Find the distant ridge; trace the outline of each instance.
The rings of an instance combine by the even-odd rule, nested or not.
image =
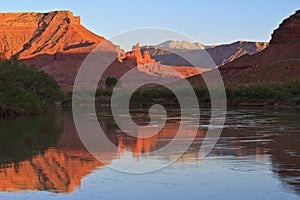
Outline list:
[[[206,50],[211,57],[214,61],[217,66],[221,66],[230,62],[246,54],[252,55],[259,52],[263,50],[268,46],[268,42],[260,42],[238,41],[230,44],[226,44],[213,46],[207,46],[203,44],[197,42],[193,43],[185,41],[174,41],[170,40],[154,46],[148,47],[142,47],[149,50],[151,57],[161,62],[162,64],[178,66],[183,66],[181,65],[187,66],[192,65],[179,56],[171,52],[179,51],[182,56],[188,58],[193,58],[196,60],[200,50],[201,51]]]
[[[252,55],[245,55],[225,65],[218,68],[226,85],[237,84],[255,84],[260,83],[281,82],[294,80],[300,78],[300,9],[297,12],[286,19],[280,24],[279,28],[274,31],[272,35],[272,38],[268,47],[259,53]],[[192,83],[197,85],[202,84],[201,77],[197,76],[188,78]]]

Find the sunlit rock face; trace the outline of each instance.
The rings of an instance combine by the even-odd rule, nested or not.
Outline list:
[[[37,68],[41,69],[54,77],[63,88],[67,89],[71,89],[79,68],[86,56],[98,45],[106,39],[93,33],[80,24],[80,17],[75,17],[71,11],[53,11],[53,12],[43,13],[4,13],[0,14],[0,22],[1,26],[0,33],[0,45],[1,59],[8,59],[14,56],[16,56],[28,64],[34,64]],[[112,45],[107,45],[109,49],[106,51],[117,51],[118,47],[110,43]]]
[[[4,13],[0,14],[0,22],[1,26],[0,33],[0,59],[9,59],[14,55],[28,64],[33,64],[38,68],[53,76],[62,87],[67,90],[71,90],[73,86],[75,78],[80,67],[87,55],[100,44],[106,44],[100,48],[106,52],[111,52],[116,54],[116,61],[112,62],[106,74],[101,78],[99,86],[104,87],[105,79],[109,76],[119,78],[132,67],[142,67],[141,71],[152,77],[156,72],[163,78],[173,77],[180,78],[198,74],[200,73],[192,68],[183,68],[183,72],[180,76],[168,73],[168,71],[158,67],[160,64],[150,57],[149,52],[141,53],[140,48],[138,44],[133,46],[132,52],[125,53],[120,48],[104,38],[93,33],[80,24],[80,17],[75,17],[71,11],[55,11],[46,13],[36,13],[32,12],[26,13]],[[118,54],[121,56],[117,59]],[[175,70],[180,71],[180,69]]]
[[[0,47],[0,51],[5,58],[9,58],[14,55],[18,55],[20,59],[30,58],[37,55],[48,54],[52,55],[58,52],[65,52],[69,51],[84,52],[89,51],[98,44],[104,40],[104,38],[96,35],[89,31],[80,24],[80,17],[76,17],[69,11],[55,11],[47,13],[6,13],[0,14],[0,21],[1,27],[0,36],[1,40]]]

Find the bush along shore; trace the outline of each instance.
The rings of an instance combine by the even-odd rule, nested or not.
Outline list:
[[[262,84],[248,85],[244,85],[232,86],[226,87],[227,100],[229,105],[245,105],[277,107],[298,107],[300,104],[300,83],[299,78],[295,80],[291,80],[287,82],[278,82]]]
[[[42,71],[37,70],[34,66],[27,66],[20,61],[15,58],[10,60],[0,61],[0,116],[7,118],[12,118],[17,117],[23,115],[35,114],[49,111],[54,110],[57,106],[62,100],[64,96],[59,85],[57,83],[54,78]]]
[[[230,85],[225,87],[226,93],[228,106],[252,106],[275,107],[300,107],[300,82],[298,79],[285,82],[278,82],[258,84],[244,85]],[[173,93],[168,89],[164,87],[154,87],[150,88],[141,88],[135,91],[131,98],[130,105],[135,107],[136,106],[147,105],[157,103],[167,105],[175,106],[179,106],[178,101]],[[112,88],[108,88],[104,89],[99,89],[96,93],[96,105],[110,105],[110,99],[112,92]],[[210,96],[207,87],[194,87],[194,90],[197,97],[200,105],[210,105]],[[181,87],[180,91],[184,94],[185,89]],[[187,102],[190,97],[185,96]],[[122,98],[122,95],[119,96]]]
[[[70,90],[65,96],[55,79],[44,72],[37,69],[33,66],[27,66],[17,59],[14,58],[10,60],[0,61],[0,117],[12,118],[24,115],[35,114],[51,111],[58,107],[61,103],[68,107],[71,105],[72,93]],[[284,82],[277,82],[260,84],[242,85],[226,85],[227,102],[229,106],[255,106],[278,107],[296,107],[300,106],[300,81],[297,79]],[[176,97],[168,88],[160,86],[158,87],[144,87],[137,90],[131,97],[130,106],[137,107],[145,105],[148,106],[156,103],[168,106],[180,106]],[[101,106],[105,105],[110,106],[110,102],[113,88],[116,84],[117,80],[110,77],[106,82],[106,88],[96,90],[96,105]],[[207,88],[193,86],[194,90],[200,105],[210,105],[210,96]],[[188,102],[190,97],[184,94],[186,88],[178,88],[178,89]],[[118,98],[122,98],[121,94]]]

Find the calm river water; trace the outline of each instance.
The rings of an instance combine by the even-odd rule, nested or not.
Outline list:
[[[300,199],[300,109],[277,109],[235,108],[228,110],[226,124],[217,144],[205,159],[199,159],[199,150],[209,122],[210,112],[202,108],[198,133],[191,146],[177,162],[161,170],[145,174],[133,174],[116,171],[92,156],[84,147],[76,132],[71,112],[67,111],[44,116],[36,116],[10,120],[0,120],[0,198],[7,199],[139,199],[226,199],[230,200],[239,199],[249,200]],[[169,142],[176,133],[180,119],[180,112],[174,108],[170,110],[170,119],[159,134],[149,138],[139,139],[127,135],[121,132],[116,125],[109,111],[105,109],[98,114],[100,125],[105,131],[108,138],[119,148],[115,151],[105,152],[100,153],[111,163],[116,162],[120,159],[133,159],[137,163],[143,164],[144,160],[149,159],[149,152],[160,148]],[[148,122],[147,111],[142,109],[132,110],[134,119],[140,123]],[[177,155],[170,155],[155,158],[158,163],[163,163]]]

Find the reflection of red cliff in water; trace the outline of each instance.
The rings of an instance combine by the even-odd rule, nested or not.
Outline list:
[[[93,157],[83,146],[77,134],[72,117],[66,115],[57,117],[57,123],[59,124],[63,123],[64,129],[55,147],[49,148],[45,153],[35,156],[30,159],[24,161],[0,168],[0,191],[42,190],[56,192],[64,192],[68,193],[74,191],[75,187],[80,187],[81,181],[82,178],[98,167],[104,166],[104,164]],[[119,147],[119,151],[113,152],[101,152],[101,154],[110,160],[117,159],[125,149],[132,152],[137,158],[143,153],[147,154],[147,153],[165,145],[176,135],[178,127],[174,124],[167,124],[160,133],[152,137],[143,139],[141,138],[135,138],[127,136],[123,133],[121,135],[117,135],[115,130],[107,135]],[[109,132],[106,128],[105,122],[102,126],[105,132]],[[190,133],[188,129],[186,133]]]
[[[50,148],[45,154],[36,156],[30,160],[27,160],[0,170],[0,191],[15,190],[45,190],[55,192],[72,192],[75,187],[79,187],[81,179],[88,174],[98,166],[102,166],[103,164],[97,160],[96,160],[85,150],[61,150]]]
[[[178,126],[175,125],[177,124],[166,124],[161,131],[157,134],[151,137],[145,138],[132,138],[135,142],[128,143],[128,137],[124,138],[120,137],[118,140],[119,154],[120,154],[126,150],[129,150],[133,152],[134,156],[139,157],[140,157],[142,153],[147,154],[160,148],[168,144],[176,135],[178,130]],[[194,135],[193,129],[186,128],[184,134],[185,138],[191,137],[195,136]],[[205,131],[200,129],[199,129],[197,133],[197,138],[201,138],[205,136]],[[149,127],[149,131],[152,132],[150,129],[153,129]]]
[[[105,165],[94,158],[88,151],[84,149],[82,144],[76,133],[72,118],[68,116],[59,117],[58,116],[57,122],[58,126],[63,122],[64,131],[57,142],[56,147],[50,148],[43,154],[40,154],[30,159],[24,161],[0,168],[0,191],[9,191],[32,190],[44,190],[54,192],[73,192],[75,187],[80,187],[80,183],[82,178],[98,167]]]
[[[44,154],[40,154],[28,160],[13,164],[10,166],[6,166],[0,169],[0,191],[6,191],[10,190],[14,191],[23,190],[45,190],[55,192],[72,192],[75,187],[79,187],[81,179],[97,167],[103,165],[102,163],[92,157],[87,150],[83,149],[82,145],[79,138],[74,137],[75,129],[72,119],[68,119],[67,117],[63,117],[63,119],[59,118],[57,124],[63,123],[64,130],[59,140],[58,140],[56,148],[49,148]]]

